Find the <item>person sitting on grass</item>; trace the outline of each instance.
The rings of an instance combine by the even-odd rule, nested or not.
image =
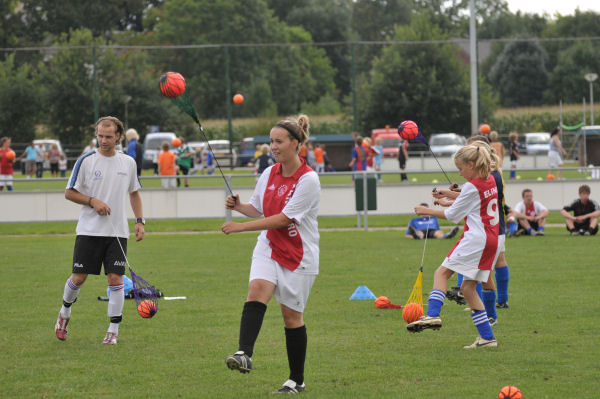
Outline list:
[[[440,228],[438,220],[435,216],[429,217],[419,217],[411,219],[406,232],[405,237],[411,239],[423,239],[427,234],[427,238],[446,239],[450,239],[454,237],[460,228],[456,225],[450,232],[444,233]],[[422,203],[419,205],[427,207],[428,203]]]
[[[518,230],[516,234],[517,236],[525,232],[525,234],[532,236],[538,235],[543,236],[546,218],[549,214],[549,210],[539,202],[533,200],[532,189],[525,189],[522,193],[523,200],[516,205],[513,211],[514,215],[518,221]]]
[[[598,203],[589,198],[591,191],[589,185],[583,185],[579,187],[579,199],[575,200],[569,205],[564,207],[560,212],[565,219],[567,230],[571,232],[571,235],[577,236],[578,235],[595,235],[598,231],[598,218],[600,215],[600,207]],[[573,215],[569,213],[573,211]]]

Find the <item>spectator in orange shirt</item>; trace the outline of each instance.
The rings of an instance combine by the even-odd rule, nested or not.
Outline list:
[[[169,151],[170,147],[168,142],[166,140],[162,145],[163,152],[159,155],[158,160],[158,170],[160,176],[174,176],[178,168],[176,165],[176,158],[174,154]],[[162,187],[166,189],[175,188],[176,186],[176,179],[171,177],[161,178]]]
[[[307,148],[305,144],[303,144],[300,148],[299,152],[299,156],[303,158],[308,164],[308,159],[307,157],[308,153]]]
[[[316,143],[315,146],[314,152],[316,165],[316,172],[319,173],[323,173],[325,170],[325,161],[324,152],[320,145],[321,144]]]

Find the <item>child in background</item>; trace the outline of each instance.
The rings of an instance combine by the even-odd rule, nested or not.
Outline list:
[[[315,146],[314,153],[316,164],[316,172],[320,174],[324,172],[325,170],[325,163],[324,152],[320,145],[321,144],[316,143]]]
[[[176,156],[170,150],[170,145],[166,140],[162,145],[163,152],[158,156],[158,171],[160,176],[175,176],[177,168],[176,163]],[[166,189],[176,188],[176,178],[166,177],[161,179],[162,187]]]
[[[58,168],[61,177],[66,177],[67,164],[67,160],[64,154],[61,154],[58,163]]]
[[[512,131],[509,135],[509,143],[508,150],[510,158],[511,164],[510,179],[512,180],[516,179],[516,173],[517,161],[520,157],[519,152],[518,133],[516,131]]]
[[[446,199],[454,200],[446,210],[433,209],[420,205],[415,208],[415,213],[422,216],[433,216],[447,219],[455,223],[465,219],[464,233],[435,273],[433,289],[430,293],[426,315],[414,322],[407,325],[407,331],[419,332],[426,328],[439,329],[443,326],[440,314],[446,295],[448,279],[455,273],[461,273],[464,277],[461,290],[471,309],[471,317],[479,333],[474,343],[463,348],[468,349],[497,346],[484,305],[476,291],[476,285],[480,282],[486,282],[497,257],[499,224],[498,201],[498,192],[495,180],[490,174],[492,165],[492,156],[486,148],[474,145],[468,145],[458,150],[454,158],[459,174],[467,180],[459,193],[449,190],[437,190],[433,195],[441,205],[446,205]]]
[[[375,145],[372,147],[375,152],[375,170],[377,171],[381,171],[382,162],[383,156],[383,150],[382,141],[381,137],[377,137],[375,140]],[[381,175],[382,174],[378,173],[378,179],[381,183],[382,182]]]

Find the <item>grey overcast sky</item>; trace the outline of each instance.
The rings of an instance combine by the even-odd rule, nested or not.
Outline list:
[[[540,14],[546,12],[552,16],[557,12],[563,15],[570,15],[574,14],[575,9],[578,8],[582,11],[594,11],[600,14],[600,0],[528,0],[507,0],[510,12],[515,12],[518,10],[529,13],[536,13]]]

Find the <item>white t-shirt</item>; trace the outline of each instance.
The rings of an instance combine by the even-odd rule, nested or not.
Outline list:
[[[303,165],[294,176],[287,178],[276,172],[281,168],[279,163],[268,168],[261,174],[249,203],[262,214],[275,214],[281,212],[294,222],[287,227],[290,236],[283,239],[278,243],[273,243],[276,247],[286,249],[290,257],[297,256],[300,260],[295,272],[303,274],[319,274],[319,237],[317,218],[321,189],[318,175],[303,162]],[[267,190],[275,196],[283,197],[288,200],[282,210],[273,209],[265,213],[264,204],[265,194]],[[277,261],[277,254],[273,255],[267,230],[263,230],[257,239],[270,249],[267,255]],[[296,239],[296,231],[301,240]],[[285,267],[282,262],[278,261],[281,266]]]
[[[537,216],[543,211],[547,209],[547,208],[540,203],[536,201],[533,201],[533,206],[526,207],[523,200],[515,206],[514,210],[519,213],[529,216]]]
[[[66,188],[74,189],[83,194],[94,197],[110,206],[111,214],[107,216],[98,215],[94,209],[86,205],[82,205],[79,219],[76,230],[76,235],[129,237],[129,230],[127,222],[126,207],[129,202],[128,194],[139,190],[141,186],[137,176],[137,168],[135,160],[124,153],[118,152],[112,157],[103,156],[97,151],[91,151],[79,158],[74,167]]]
[[[497,253],[499,228],[499,215],[498,190],[494,179],[491,175],[485,180],[478,178],[474,179],[464,184],[460,193],[453,204],[444,211],[445,216],[450,222],[457,223],[464,218],[465,222],[464,232],[455,246],[447,255],[450,260],[472,269],[490,270],[494,264]]]

